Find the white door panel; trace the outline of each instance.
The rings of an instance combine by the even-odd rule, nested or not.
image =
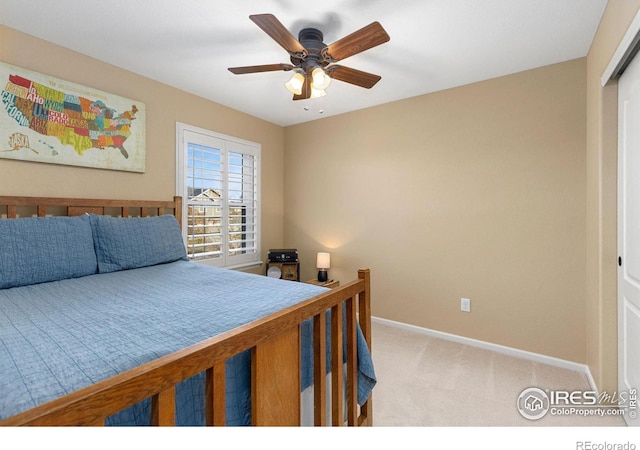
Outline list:
[[[618,140],[618,249],[620,257],[618,271],[618,386],[619,392],[634,393],[640,386],[640,58],[636,58],[628,67],[619,82],[618,115],[619,130]],[[640,425],[636,409],[627,411],[624,417],[628,425]]]

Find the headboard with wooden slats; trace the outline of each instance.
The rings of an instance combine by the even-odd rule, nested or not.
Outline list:
[[[35,207],[37,217],[45,217],[48,213],[48,209],[63,209],[62,215],[75,216],[87,213],[104,215],[109,210],[115,210],[121,217],[133,217],[132,211],[139,211],[139,217],[145,217],[152,215],[173,214],[181,225],[182,223],[182,198],[176,195],[172,201],[123,200],[96,199],[57,198],[49,197],[30,197],[0,196],[0,206],[6,207],[6,218],[17,218],[19,207]]]

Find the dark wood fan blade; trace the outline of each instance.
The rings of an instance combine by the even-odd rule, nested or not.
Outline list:
[[[306,50],[299,42],[284,26],[273,14],[259,14],[257,15],[250,15],[249,18],[289,53],[306,55]]]
[[[329,76],[333,79],[338,80],[352,84],[369,89],[375,85],[381,78],[380,76],[362,71],[338,65],[328,66]]]
[[[384,43],[391,39],[379,22],[374,22],[335,42],[327,47],[327,53],[334,61],[338,61],[354,55]]]
[[[274,71],[287,71],[293,69],[294,65],[281,63],[279,64],[273,64],[252,66],[236,67],[228,68],[228,70],[235,74],[243,74],[263,72]]]
[[[305,80],[302,87],[302,91],[300,95],[294,94],[293,99],[294,100],[302,100],[307,99],[311,97],[311,81],[309,76],[305,76]]]

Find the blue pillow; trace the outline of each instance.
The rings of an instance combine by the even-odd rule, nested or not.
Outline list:
[[[142,267],[187,259],[186,251],[178,223],[173,215],[165,215],[142,218],[120,218],[97,215],[90,216],[99,273],[111,272]]]
[[[0,289],[79,277],[97,273],[97,263],[89,217],[84,215],[75,217],[46,217],[11,219],[0,219]]]

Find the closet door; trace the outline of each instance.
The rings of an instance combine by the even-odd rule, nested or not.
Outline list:
[[[640,57],[636,57],[627,68],[619,81],[618,118],[619,122],[618,147],[618,329],[618,392],[627,392],[630,397],[625,406],[629,407],[624,417],[629,425],[640,425],[638,417],[638,404],[633,408],[633,396],[640,387]]]

